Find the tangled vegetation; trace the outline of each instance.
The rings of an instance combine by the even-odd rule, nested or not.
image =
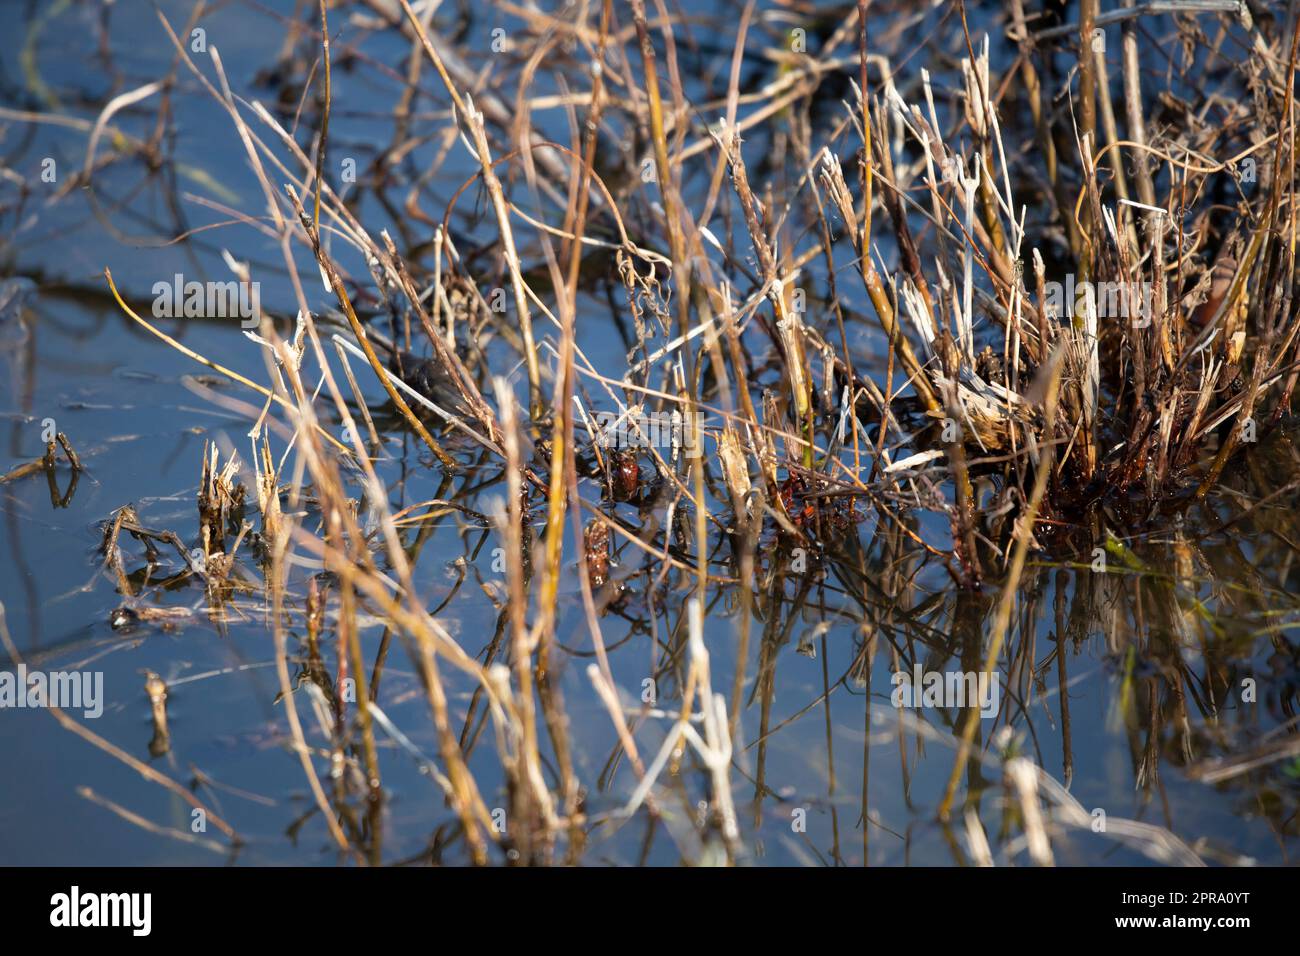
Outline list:
[[[824,705],[835,689],[865,697],[863,734],[898,747],[904,783],[928,740],[956,752],[921,802],[944,832],[955,813],[966,863],[993,861],[978,809],[982,792],[1002,789],[1013,821],[997,837],[1005,854],[1050,863],[1095,819],[1073,796],[1067,657],[1095,638],[1121,686],[1111,728],[1128,735],[1136,786],[1152,793],[1162,758],[1205,786],[1253,785],[1278,841],[1295,844],[1296,679],[1269,685],[1272,731],[1236,714],[1242,642],[1267,644],[1281,674],[1296,674],[1294,497],[1300,481],[1291,410],[1300,365],[1294,96],[1300,24],[1267,4],[1201,0],[1175,16],[1131,0],[1104,16],[1097,1],[734,3],[712,16],[641,0],[487,5],[510,28],[484,34],[446,3],[321,2],[285,19],[282,57],[259,77],[265,102],[234,95],[216,45],[197,55],[187,37],[206,12],[158,24],[176,51],[173,73],[113,99],[93,126],[81,186],[111,163],[165,164],[173,93],[188,83],[222,107],[265,206],[223,210],[236,280],[258,280],[239,248],[251,236],[276,253],[295,300],[267,305],[246,344],[266,358],[258,381],[188,348],[107,277],[129,319],[242,388],[208,395],[255,424],[239,457],[205,446],[194,537],[152,531],[127,507],[107,521],[101,550],[122,595],[114,626],[165,626],[170,614],[128,568],[132,534],[158,565],[157,540],[178,552],[177,578],[202,583],[208,615],[259,614],[273,637],[281,706],[316,809],[340,854],[381,863],[386,763],[413,759],[440,791],[426,861],[576,863],[633,819],[670,836],[681,860],[752,861],[764,802],[784,799],[765,777],[780,649],[826,658],[828,634],[850,661],[795,718]],[[1006,687],[1001,732],[986,732],[977,706],[951,706],[929,721],[891,707],[871,677],[951,660]],[[1163,862],[1239,861],[1235,850],[1113,813],[1107,836]],[[429,756],[390,717],[380,691],[394,638],[413,664],[437,744]],[[397,92],[381,111],[390,142],[338,139],[360,73]],[[496,628],[483,642],[446,624],[467,580],[491,601]],[[1059,759],[1011,731],[1037,705],[1064,731]],[[113,117],[152,96],[163,103],[152,139],[124,135]],[[843,849],[838,821],[829,860],[868,859],[867,758],[863,742],[859,854]],[[166,688],[154,674],[149,694],[166,751]],[[464,555],[424,547],[450,521]],[[407,50],[401,63],[374,58],[377,37]],[[579,719],[566,703],[581,683],[592,693]],[[436,491],[408,495],[413,472]],[[1035,654],[1041,623],[1051,654]]]

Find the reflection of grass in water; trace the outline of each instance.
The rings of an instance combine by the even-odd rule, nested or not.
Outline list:
[[[70,0],[57,0],[40,12],[29,27],[19,54],[19,63],[27,89],[36,97],[47,110],[54,113],[61,112],[60,101],[43,79],[38,66],[37,51],[41,36],[47,26],[64,14],[71,6]]]
[[[1247,792],[1294,757],[1249,721],[1293,719],[1296,695],[1282,669],[1248,710],[1236,684],[1264,641],[1292,661],[1288,481],[1297,469],[1280,429],[1290,404],[1300,317],[1288,309],[1290,220],[1281,123],[1293,99],[1276,63],[1294,63],[1290,38],[1258,34],[1273,59],[1243,53],[1228,84],[1264,91],[1214,128],[1166,105],[1185,89],[1129,90],[1120,138],[1104,57],[1078,55],[1082,152],[1036,79],[1055,41],[1027,42],[1017,86],[978,56],[930,82],[907,63],[952,41],[963,56],[981,49],[949,21],[927,51],[906,46],[927,14],[876,4],[872,37],[859,35],[855,15],[816,22],[799,52],[765,16],[712,26],[736,43],[715,86],[684,79],[691,51],[635,2],[623,34],[597,4],[572,52],[549,44],[575,28],[532,11],[483,88],[473,47],[455,48],[402,2],[408,80],[454,102],[453,122],[414,119],[409,91],[393,104],[395,137],[354,183],[335,182],[329,159],[350,148],[345,108],[327,78],[340,49],[319,50],[324,8],[286,43],[278,83],[321,92],[280,117],[237,101],[218,58],[196,58],[164,17],[178,66],[226,110],[270,215],[242,219],[278,243],[300,323],[258,330],[268,372],[262,384],[203,357],[117,299],[127,314],[185,354],[257,393],[256,405],[212,392],[214,400],[253,420],[251,469],[205,451],[196,546],[117,511],[104,558],[138,627],[164,589],[198,584],[217,624],[255,614],[240,593],[262,595],[286,719],[317,814],[342,854],[381,863],[386,765],[409,758],[436,787],[431,859],[577,862],[589,847],[634,846],[642,826],[688,861],[743,861],[769,803],[807,794],[833,808],[831,851],[797,838],[788,852],[812,860],[870,859],[871,827],[896,836],[917,813],[968,863],[1008,854],[1046,863],[1090,817],[1041,767],[1057,762],[1066,787],[1101,733],[1070,720],[1071,657],[1087,646],[1117,666],[1106,717],[1144,801],[1160,791],[1160,769]],[[872,677],[917,666],[999,675],[1006,692],[998,719],[986,727],[967,707],[894,715],[891,749],[870,729]],[[668,442],[617,455],[601,447],[590,424],[607,408],[705,414],[714,453],[695,460]],[[1085,282],[1156,286],[1149,324],[1049,309],[1045,255]],[[433,730],[422,742],[392,720],[382,690],[394,643],[410,659]],[[556,104],[533,87],[542,64],[565,77],[575,133],[551,146],[535,127]],[[1112,818],[1116,835],[1169,862],[1192,852],[1170,832]],[[602,296],[627,353],[626,368],[601,369],[588,359]],[[118,136],[95,170],[143,156],[166,164],[161,140]],[[786,688],[792,651],[820,666],[820,688],[796,704]],[[310,250],[339,317],[322,316],[291,245]],[[356,193],[386,208],[392,235],[367,232]],[[835,76],[866,91],[841,113],[822,88]],[[185,563],[158,579],[154,540],[176,548]],[[896,776],[900,795],[891,818],[867,799]],[[146,574],[126,568],[124,533],[146,548]],[[469,150],[468,177],[447,175],[445,148]],[[1284,798],[1267,817],[1279,835],[1295,835]],[[865,723],[858,740],[843,741],[850,700]],[[1252,534],[1253,562],[1228,542],[1227,531]],[[482,634],[451,617],[490,608]],[[351,67],[370,66],[364,40],[344,48]],[[596,708],[601,722],[575,734],[572,714]],[[1034,717],[1040,712],[1061,749],[1050,757]],[[869,329],[876,355],[848,346]],[[1004,93],[1036,118],[1020,126]],[[615,190],[594,172],[623,166]],[[956,758],[922,752],[935,742],[954,746]],[[626,133],[631,155],[603,156]],[[591,53],[620,68],[592,72]],[[421,209],[447,198],[441,220]]]

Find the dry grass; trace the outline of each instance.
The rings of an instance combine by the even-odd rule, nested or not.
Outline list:
[[[1118,62],[1092,44],[1096,0],[1073,31],[1043,34],[1031,3],[1007,5],[1014,58],[997,66],[961,0],[948,4],[942,29],[966,51],[951,55],[906,45],[907,5],[865,17],[867,2],[828,25],[792,3],[784,19],[749,3],[734,30],[734,53],[723,96],[695,103],[685,58],[695,40],[665,4],[576,2],[564,17],[502,4],[526,24],[485,83],[461,52],[406,0],[319,5],[319,28],[399,31],[409,44],[397,138],[364,173],[376,196],[399,191],[401,156],[432,142],[437,158],[404,190],[401,218],[434,230],[431,252],[407,235],[374,238],[326,173],[337,49],[322,44],[316,18],[296,23],[286,71],[317,77],[316,136],[232,94],[216,49],[195,57],[164,18],[178,65],[226,111],[266,207],[246,216],[277,243],[296,295],[297,323],[251,335],[267,359],[264,385],[186,352],[262,396],[247,454],[260,523],[254,546],[235,461],[205,450],[199,499],[202,563],[211,605],[229,599],[242,575],[269,605],[282,701],[316,806],[341,853],[380,863],[377,841],[364,840],[384,798],[379,742],[388,737],[428,763],[468,860],[577,861],[592,826],[616,826],[644,808],[691,860],[733,862],[746,853],[733,788],[746,686],[769,702],[773,636],[763,633],[758,675],[748,674],[751,612],[769,600],[793,548],[812,550],[840,573],[867,635],[887,635],[922,610],[909,605],[908,561],[946,567],[954,590],[1000,591],[987,643],[978,633],[969,660],[990,673],[1002,662],[1037,551],[1088,556],[1116,531],[1173,522],[1288,421],[1300,360],[1300,311],[1296,308],[1294,83],[1300,23],[1288,34],[1226,14],[1177,17],[1175,40],[1207,57],[1225,90],[1197,110],[1135,68],[1143,43],[1131,18],[1110,31],[1122,36],[1122,84],[1106,72]],[[504,502],[485,518],[504,544],[503,641],[472,657],[429,610],[413,581],[419,552],[375,467],[386,455],[386,435],[407,428],[430,454],[429,467],[500,474]],[[620,598],[609,554],[640,550],[681,605],[671,634],[679,707],[630,705],[608,662],[603,612]],[[560,582],[576,580],[594,661],[587,671],[635,781],[621,812],[593,821],[554,674]],[[594,443],[595,405],[706,417],[706,454],[690,456],[680,442],[620,457]],[[1030,859],[1054,862],[1050,836],[1058,826],[1087,826],[1087,813],[1021,756],[1005,766]],[[402,642],[419,674],[439,748],[423,758],[373,701],[390,636]],[[742,609],[737,670],[729,683],[711,670],[703,620],[713,587],[737,589]],[[629,332],[626,369],[597,368],[584,351],[595,276]],[[472,714],[486,715],[509,799],[503,833],[466,758]],[[306,621],[318,736],[298,712],[289,666],[291,621]],[[939,813],[945,818],[963,774],[987,760],[972,712],[946,736],[959,753]],[[475,169],[438,218],[420,208],[449,151],[466,151]],[[1197,858],[1181,841],[1141,825],[1123,831],[1159,859]],[[338,311],[332,318],[300,277],[294,246],[310,251]],[[1066,273],[1115,294],[1062,305],[1050,291]],[[705,812],[672,782],[691,753],[705,777]],[[532,116],[557,107],[570,123],[570,142],[550,142],[533,127]],[[629,529],[609,504],[653,497],[657,517]],[[474,686],[472,708],[460,731],[448,688],[450,670]],[[368,406],[348,356],[363,359],[389,404]],[[379,618],[385,642],[377,660],[367,660],[359,615]],[[118,513],[105,554],[118,559],[117,534],[153,535],[132,514]],[[469,244],[453,224],[480,193],[485,211]],[[979,816],[965,814],[971,857],[991,862]],[[532,93],[543,63],[561,62],[558,94]],[[307,597],[299,558],[329,572],[329,585]],[[941,88],[911,58],[933,56],[958,85]],[[900,650],[869,636],[855,667]],[[815,23],[818,43],[795,45],[789,23]],[[390,324],[387,339],[355,303],[365,298]],[[775,61],[776,70],[750,79],[746,57]],[[446,111],[438,122],[416,122],[416,102]],[[647,723],[664,729],[657,748],[643,741]],[[1071,59],[1078,83],[1063,84],[1062,59]],[[356,683],[351,702],[336,691],[344,676]],[[603,501],[579,477],[605,485]]]

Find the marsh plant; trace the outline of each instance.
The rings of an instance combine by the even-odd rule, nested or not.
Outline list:
[[[388,863],[389,810],[418,817],[429,838],[408,859],[456,863],[753,862],[770,850],[809,863],[905,862],[915,845],[958,863],[1100,861],[1116,848],[1163,863],[1244,862],[1248,854],[1169,809],[1168,781],[1250,807],[1274,852],[1296,851],[1297,476],[1291,409],[1300,366],[1294,93],[1300,18],[1270,5],[1193,1],[1171,16],[1163,5],[954,0],[731,4],[694,13],[640,1],[460,5],[361,0],[298,5],[256,96],[235,95],[215,27],[197,52],[188,37],[213,11],[200,2],[185,23],[156,12],[175,69],[128,96],[138,107],[185,84],[219,110],[253,198],[224,225],[236,284],[164,282],[151,320],[110,273],[105,280],[123,314],[223,382],[203,394],[252,428],[224,447],[204,444],[195,530],[184,539],[124,507],[105,519],[100,552],[129,628],[163,628],[162,612],[256,622],[275,667],[275,708],[312,804],[310,823],[342,858]],[[237,344],[265,373],[240,372],[178,340],[194,286],[196,310],[260,320]],[[1074,792],[1077,754],[1106,739],[1124,780],[1101,828]],[[172,139],[161,135],[91,143],[86,184],[107,165],[157,160]],[[387,778],[413,763],[435,793],[391,803]],[[1107,688],[1084,722],[1070,711],[1082,679]],[[356,72],[393,91],[392,102],[361,101]],[[238,830],[190,794],[233,844]],[[196,608],[171,598],[181,586],[203,594]]]

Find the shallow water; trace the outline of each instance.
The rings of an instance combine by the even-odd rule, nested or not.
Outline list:
[[[172,621],[112,626],[125,599],[98,549],[114,510],[132,503],[143,524],[196,544],[198,473],[205,439],[248,460],[250,416],[211,395],[261,403],[134,326],[109,297],[102,270],[144,311],[157,281],[230,278],[220,250],[253,263],[270,313],[292,314],[293,299],[276,243],[197,197],[258,216],[267,208],[227,116],[183,69],[174,100],[172,160],[154,174],[138,161],[117,162],[96,173],[93,190],[60,191],[84,164],[88,130],[6,120],[0,150],[30,191],[0,184],[0,471],[41,456],[49,425],[68,435],[86,469],[76,479],[61,459],[54,492],[40,473],[0,486],[0,597],[11,636],[29,670],[103,672],[104,714],[81,722],[97,736],[198,792],[244,839],[237,853],[195,841],[189,804],[36,709],[0,709],[0,864],[333,863],[339,860],[290,749],[263,595],[250,591],[210,614],[204,588],[167,549],[151,569],[138,542],[123,537],[127,570],[143,604],[182,610]],[[996,714],[979,726],[989,765],[966,776],[996,856],[1024,861],[998,766],[1002,752],[1020,751],[1065,785],[1091,820],[1129,818],[1168,828],[1209,862],[1291,862],[1300,836],[1300,762],[1293,756],[1207,784],[1205,769],[1294,735],[1300,682],[1293,493],[1271,502],[1224,531],[1206,536],[1294,469],[1295,451],[1284,434],[1181,525],[1168,518],[1113,529],[1132,551],[1097,573],[1091,548],[1032,555],[1001,664]],[[894,672],[978,670],[999,589],[962,594],[937,561],[893,553],[874,517],[865,517],[807,574],[765,536],[766,568],[742,662],[735,586],[713,585],[704,620],[714,687],[728,696],[739,663],[745,682],[732,779],[747,864],[967,864],[960,819],[949,830],[934,819],[955,756],[947,738],[965,712],[957,707],[894,708]],[[108,37],[111,63],[100,60],[96,15],[88,5],[10,3],[0,9],[0,100],[7,108],[93,120],[108,98],[167,74],[175,55],[149,3],[116,3]],[[590,826],[583,861],[662,864],[717,859],[689,820],[709,781],[691,762],[659,796],[664,818],[615,816],[636,787],[609,720],[585,673],[594,656],[574,573],[562,585],[555,680],[566,705],[576,775],[584,782]],[[660,583],[657,563],[618,541],[615,572],[627,590],[600,618],[615,678],[632,707],[649,679],[663,708],[680,702],[689,582]],[[497,654],[501,616],[481,583],[496,581],[494,532],[453,511],[407,529],[422,550],[416,579],[421,598],[470,655]],[[465,861],[454,815],[408,751],[380,733],[385,800],[372,820],[354,799],[355,826],[372,861]],[[331,155],[367,164],[391,137],[395,81],[409,49],[389,32],[360,44],[366,59],[335,70]],[[237,93],[270,102],[277,94],[255,80],[280,52],[288,3],[224,5],[202,20]],[[411,436],[390,428],[380,469],[395,510],[438,497],[484,513],[505,492],[498,467],[467,468],[450,489]],[[377,703],[421,755],[439,752],[419,678],[397,640],[387,652]],[[454,722],[488,807],[504,806],[500,765],[473,685],[449,674]],[[264,383],[266,364],[233,320],[160,320],[162,330],[214,361]],[[591,289],[580,336],[589,360],[617,377],[627,362],[602,289]],[[1069,830],[1055,846],[1061,863],[1152,863],[1132,846],[1092,827]],[[402,248],[430,241],[428,226],[395,220],[367,191],[354,211],[374,234],[387,226]],[[420,204],[438,213],[472,168],[459,146]],[[167,682],[170,749],[155,757],[147,672]],[[116,115],[114,126],[147,137],[157,114],[152,99]],[[850,341],[864,365],[880,364],[880,337],[857,322]],[[637,731],[643,756],[656,753],[667,723],[649,717]],[[470,41],[485,45],[504,15],[489,12],[469,23]],[[725,75],[730,37],[713,53],[701,34],[700,62]],[[634,527],[655,516],[655,507],[604,503]],[[384,628],[374,621],[361,632],[369,667],[379,652]],[[313,744],[324,746],[305,690],[298,701]],[[190,7],[169,1],[160,6],[179,31]],[[32,44],[43,91],[24,69],[24,45]],[[554,109],[539,124],[561,138],[567,121]],[[318,274],[308,250],[294,249],[304,279]],[[599,484],[583,480],[586,500],[602,504]],[[333,304],[317,286],[307,291],[314,307]],[[43,160],[54,159],[55,182],[42,183]],[[337,12],[340,47],[354,27]],[[559,89],[542,70],[536,94]],[[418,109],[443,111],[443,99],[422,99]],[[365,391],[382,407],[381,389],[367,377]]]

